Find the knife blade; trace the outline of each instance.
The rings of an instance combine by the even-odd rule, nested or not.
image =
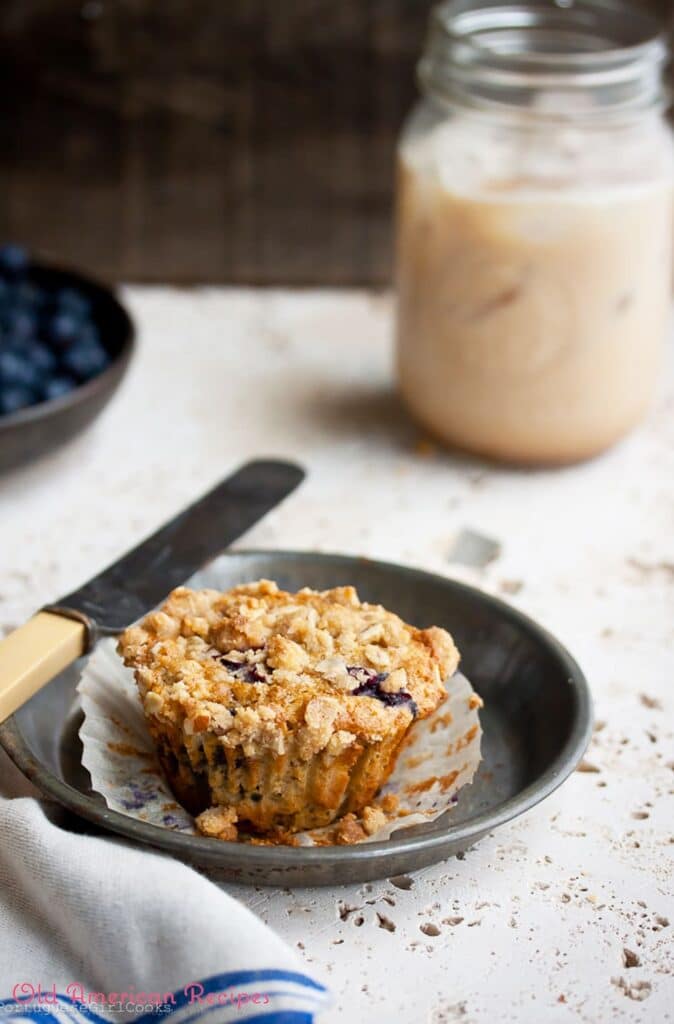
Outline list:
[[[293,463],[271,460],[256,460],[245,465],[91,580],[56,603],[49,605],[0,643],[0,723],[68,664],[91,648],[97,636],[115,634],[156,606],[169,591],[180,584],[245,532],[295,489],[305,476],[303,469]]]
[[[237,539],[296,488],[303,478],[304,472],[296,465],[284,462],[259,460],[247,464],[83,586],[64,597],[50,608],[73,609],[95,622],[100,633],[117,633],[151,609],[172,589],[182,583],[216,554]]]

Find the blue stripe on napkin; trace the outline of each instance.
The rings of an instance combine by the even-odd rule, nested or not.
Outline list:
[[[171,1024],[189,1024],[196,1021],[204,1021],[217,1010],[217,1024],[226,1024],[230,1021],[252,1024],[313,1024],[315,1013],[330,1001],[326,988],[307,976],[297,972],[271,969],[230,972],[191,982],[172,993],[172,1001],[142,1015],[128,1014],[136,1024],[157,1024],[170,1018]],[[37,1024],[85,1024],[109,1024],[112,1014],[105,1015],[86,1004],[76,1002],[66,994],[56,993],[57,1005],[33,1005],[29,1002],[9,998],[0,1001],[0,1018],[5,1022],[33,1021]],[[225,995],[233,988],[245,993],[243,986],[250,986],[252,994],[268,995],[269,1000],[264,1009],[260,1003],[202,1005],[191,1001],[189,990],[199,985],[199,997]]]

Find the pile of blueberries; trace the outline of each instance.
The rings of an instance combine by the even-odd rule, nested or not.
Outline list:
[[[31,272],[30,260],[26,251],[18,245],[0,246],[0,417],[38,403],[63,397],[105,369],[111,359],[102,343],[89,298],[79,290],[71,287],[48,287],[38,284]]]

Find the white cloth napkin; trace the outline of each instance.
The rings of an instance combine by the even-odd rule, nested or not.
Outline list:
[[[256,1021],[262,1024],[311,1024],[318,1010],[329,1002],[326,990],[303,972],[293,952],[246,908],[196,871],[168,857],[115,839],[76,833],[58,825],[60,811],[51,804],[38,802],[31,787],[0,749],[0,1021],[72,1022],[76,1024],[130,1020],[150,1024],[165,1020],[178,1024],[201,1020],[216,1023]]]

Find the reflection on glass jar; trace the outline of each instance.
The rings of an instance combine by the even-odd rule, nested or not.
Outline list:
[[[564,462],[591,456],[613,443],[643,417],[652,397],[667,327],[670,297],[673,158],[671,134],[663,116],[661,70],[667,52],[652,20],[612,0],[566,7],[548,2],[509,3],[450,1],[435,9],[419,76],[425,96],[408,121],[400,143],[397,210],[398,370],[401,392],[414,415],[436,435],[451,444],[499,458],[528,462]]]

